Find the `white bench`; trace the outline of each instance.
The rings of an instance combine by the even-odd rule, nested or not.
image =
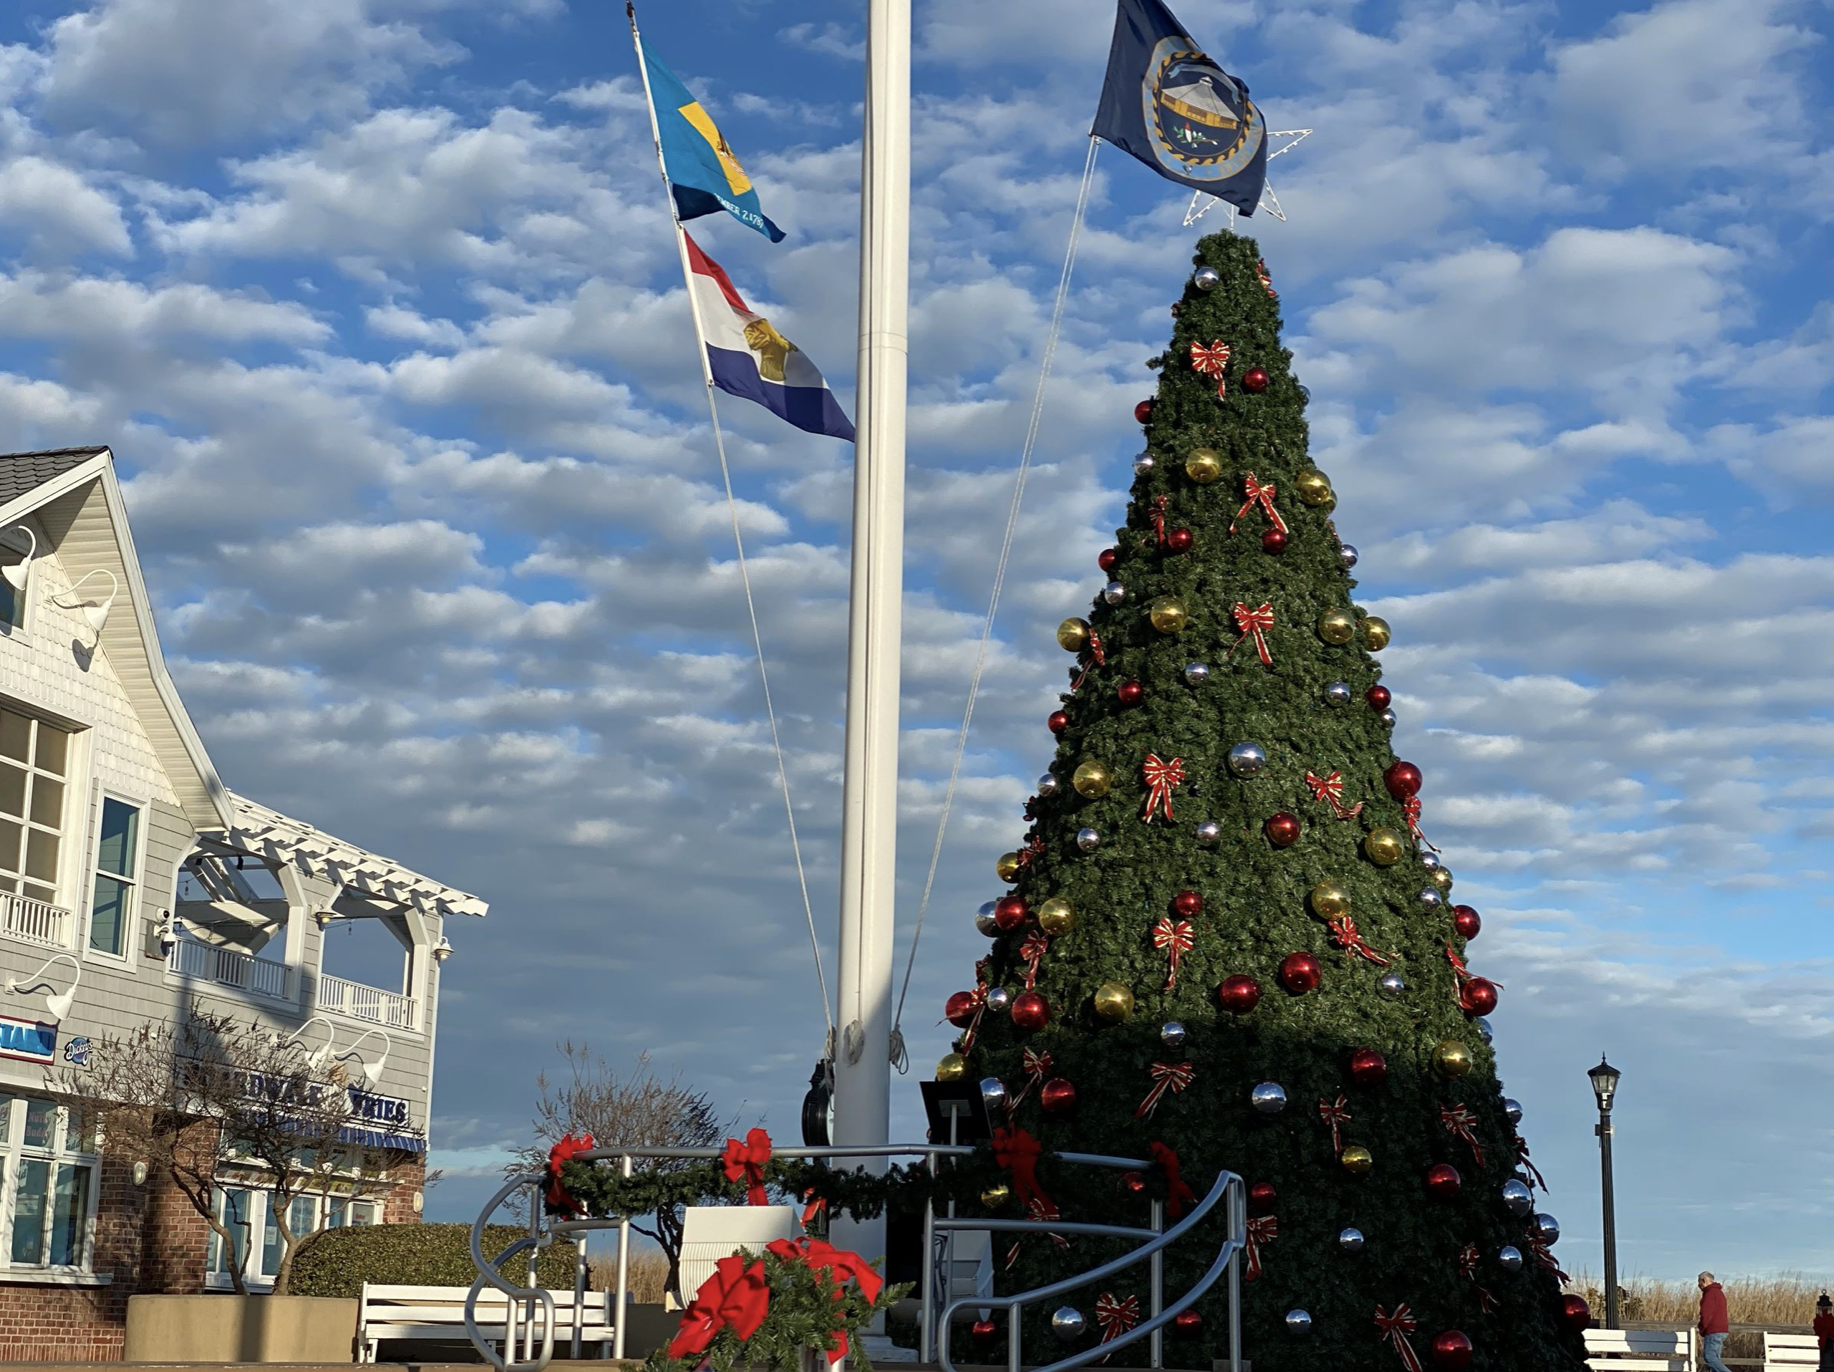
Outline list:
[[[940,1231],[935,1237],[936,1280],[942,1299],[938,1306],[959,1297],[970,1296],[991,1300],[993,1290],[992,1233],[985,1230]],[[970,1319],[976,1317],[971,1308],[963,1311],[961,1318]],[[987,1318],[988,1309],[979,1311],[979,1318]]]
[[[802,1230],[797,1209],[791,1206],[722,1205],[684,1207],[679,1263],[679,1285],[685,1299],[691,1301],[702,1284],[713,1275],[717,1262],[743,1249],[760,1254],[771,1241],[800,1238]],[[666,1303],[669,1308],[678,1308],[672,1297]]]
[[[449,1342],[469,1340],[464,1321],[468,1288],[440,1286],[363,1285],[358,1317],[358,1360],[363,1363],[377,1363],[379,1347],[386,1339]],[[610,1358],[613,1335],[612,1301],[609,1293],[587,1291],[576,1309],[573,1291],[549,1291],[555,1306],[555,1350],[569,1346],[577,1323],[583,1346],[599,1345],[603,1357]],[[513,1334],[508,1296],[487,1287],[477,1298],[476,1313],[480,1331],[493,1342],[503,1343]],[[526,1333],[526,1310],[519,1302],[514,1313],[513,1332],[519,1341]]]
[[[1595,1372],[1693,1372],[1694,1358],[1693,1337],[1691,1331],[1589,1329],[1583,1333],[1587,1366]]]
[[[1819,1363],[1819,1339],[1812,1333],[1775,1333],[1766,1331],[1763,1335],[1764,1372],[1781,1372],[1785,1369],[1800,1369],[1817,1367]]]

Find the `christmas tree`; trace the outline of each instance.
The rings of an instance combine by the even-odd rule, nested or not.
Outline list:
[[[1197,1195],[1225,1168],[1249,1182],[1252,1251],[1244,1265],[1243,1353],[1260,1368],[1413,1366],[1578,1369],[1585,1305],[1561,1294],[1552,1218],[1537,1212],[1519,1108],[1502,1097],[1486,1022],[1499,988],[1468,970],[1465,951],[1482,926],[1423,832],[1421,773],[1392,752],[1394,718],[1376,661],[1390,628],[1353,603],[1355,551],[1337,537],[1331,481],[1307,461],[1306,396],[1281,345],[1278,296],[1251,240],[1224,233],[1201,240],[1153,397],[1135,411],[1145,431],[1125,527],[1099,561],[1106,581],[1089,614],[1058,627],[1073,684],[1049,722],[1057,753],[1025,811],[1032,828],[999,866],[1010,892],[981,912],[992,951],[948,1014],[965,1032],[937,1075],[984,1079],[997,1125],[1031,1134],[1045,1149],[1148,1158],[1161,1143]],[[1142,1185],[1166,1194],[1168,1168],[1112,1189],[1059,1170],[1071,1194],[1029,1199],[1034,1214],[1140,1224]],[[1035,1237],[1022,1243],[1001,1289],[1019,1290],[1069,1276],[1118,1251],[1086,1237],[1064,1244]],[[1169,1365],[1200,1368],[1226,1353],[1226,1288],[1220,1284],[1166,1339]],[[1145,1265],[1085,1300],[1087,1339],[1126,1323],[1127,1297],[1146,1310]],[[1167,1296],[1186,1290],[1214,1259],[1220,1224],[1167,1253]],[[1050,1361],[1077,1322],[1028,1315],[1027,1361]]]

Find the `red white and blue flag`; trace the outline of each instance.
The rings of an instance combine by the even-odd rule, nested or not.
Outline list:
[[[764,318],[748,308],[722,268],[711,260],[684,231],[691,270],[690,280],[703,330],[713,384],[730,394],[755,401],[802,430],[852,441],[855,435],[853,424],[842,410],[816,366]]]

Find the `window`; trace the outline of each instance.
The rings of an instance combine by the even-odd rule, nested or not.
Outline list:
[[[273,1191],[251,1185],[225,1187],[216,1193],[216,1214],[231,1232],[234,1257],[251,1254],[243,1274],[246,1285],[256,1289],[271,1283],[277,1276],[282,1255],[283,1242],[275,1219]],[[379,1223],[379,1203],[346,1197],[309,1195],[294,1197],[289,1206],[288,1226],[295,1238],[318,1230],[322,1221],[326,1229]],[[206,1285],[227,1290],[232,1285],[221,1238],[213,1232],[209,1244]]]
[[[0,707],[0,890],[55,905],[70,734],[26,715]]]
[[[0,534],[0,568],[26,565],[27,569],[25,586],[17,588],[4,577],[0,577],[0,627],[9,632],[23,630],[26,626],[28,595],[30,587],[29,553],[35,546],[35,538],[21,526],[15,524]]]
[[[103,797],[91,910],[89,948],[118,956],[124,954],[132,924],[140,833],[141,809],[112,797]]]
[[[97,1148],[93,1132],[82,1114],[49,1099],[0,1093],[0,1260],[0,1274],[8,1268],[88,1270],[96,1195]]]

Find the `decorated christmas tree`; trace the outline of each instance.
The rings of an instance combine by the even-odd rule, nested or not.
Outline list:
[[[1161,1158],[1152,1175],[1092,1189],[1085,1174],[1054,1173],[1073,1193],[1024,1197],[992,1203],[1068,1219],[1141,1223],[1142,1189],[1166,1194],[1173,1170],[1200,1196],[1223,1168],[1250,1183],[1250,1250],[1243,1268],[1244,1353],[1259,1368],[1409,1367],[1578,1369],[1585,1305],[1561,1293],[1554,1222],[1533,1199],[1540,1181],[1517,1129],[1521,1109],[1502,1096],[1486,1021],[1500,989],[1466,967],[1482,918],[1456,898],[1452,874],[1428,840],[1431,786],[1393,751],[1394,714],[1377,663],[1390,627],[1354,603],[1356,552],[1337,536],[1331,481],[1307,460],[1306,396],[1281,345],[1278,296],[1251,240],[1224,233],[1201,240],[1153,396],[1135,412],[1145,431],[1125,527],[1100,560],[1103,584],[1089,613],[1058,626],[1073,684],[1048,722],[1057,751],[1025,813],[1031,826],[998,873],[1011,889],[981,912],[992,950],[948,1014],[965,1032],[937,1075],[984,1080],[998,1126],[1031,1134],[1046,1150]],[[1070,1276],[1115,1251],[1084,1237],[1068,1243],[1026,1239],[1001,1281],[1011,1291]],[[1200,1368],[1226,1353],[1226,1289],[1219,1284],[1167,1337],[1168,1364]],[[1088,1339],[1125,1323],[1129,1296],[1146,1309],[1145,1265],[1083,1302]],[[1189,1288],[1217,1253],[1194,1237],[1167,1254],[1166,1292]],[[1042,1310],[1026,1331],[1027,1361],[1049,1361],[1076,1324]]]

